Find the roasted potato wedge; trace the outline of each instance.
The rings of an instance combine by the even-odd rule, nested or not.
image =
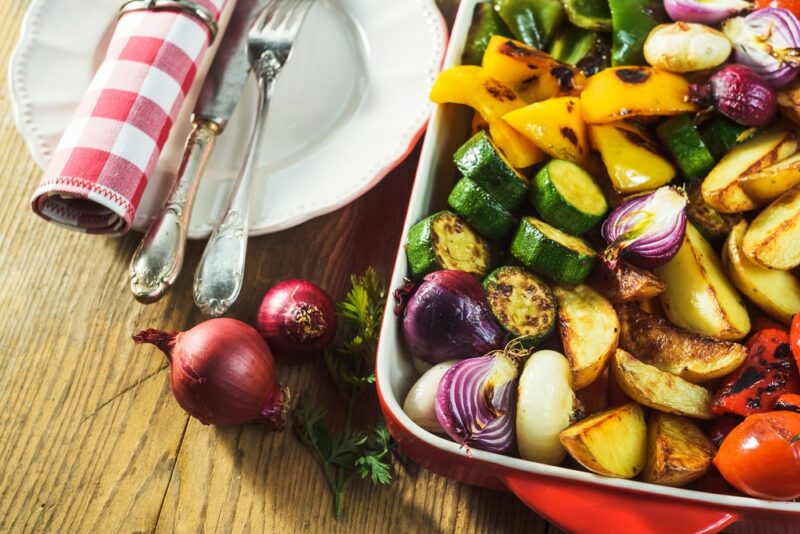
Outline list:
[[[735,147],[719,161],[703,181],[701,190],[705,202],[720,213],[734,213],[756,209],[760,204],[746,194],[740,179],[786,159],[798,151],[798,138],[788,129],[774,129],[762,133]]]
[[[740,183],[748,196],[758,203],[764,205],[772,201],[788,190],[800,183],[800,153],[796,153],[790,157],[761,170],[739,178]]]
[[[647,433],[643,410],[637,403],[630,403],[596,414],[573,425],[560,433],[561,442],[570,455],[588,470],[603,475],[620,478],[633,478],[643,470],[646,463],[646,455]]]
[[[565,354],[569,360],[572,377],[573,389],[578,390],[587,386],[596,380],[603,372],[609,358],[617,346],[619,331],[619,323],[615,310],[605,298],[588,286],[580,285],[573,287],[555,286],[553,290],[558,306],[558,326]]]
[[[791,323],[792,316],[800,311],[800,280],[790,272],[767,269],[756,264],[741,252],[742,240],[747,230],[747,221],[741,221],[732,230],[725,244],[722,257],[723,265],[730,278],[739,290],[765,312],[771,316],[787,325]]]
[[[747,356],[747,349],[741,344],[718,340],[690,332],[673,325],[666,319],[647,313],[634,304],[627,303],[616,306],[620,324],[620,348],[634,355],[644,362],[694,383],[700,383],[725,376],[737,368]]]
[[[750,320],[742,298],[728,279],[717,254],[691,223],[687,223],[684,241],[676,256],[664,265],[655,269],[656,275],[666,284],[666,289],[660,296],[665,315],[673,324],[694,332],[722,340],[737,340],[743,338],[750,331]]]
[[[665,287],[662,281],[652,272],[633,265],[623,260],[618,263],[617,268],[612,271],[605,267],[602,263],[598,262],[596,279],[600,290],[611,302],[621,302],[647,300],[657,296],[663,292]]]
[[[647,422],[647,462],[643,474],[643,481],[663,485],[677,487],[684,486],[700,478],[709,468],[716,451],[712,443],[695,423],[684,417],[657,412],[653,412]]]
[[[583,409],[584,414],[590,415],[605,410],[609,407],[609,386],[610,382],[607,367],[600,376],[589,385],[580,390],[576,391],[576,396]]]
[[[641,404],[660,411],[702,419],[712,419],[711,410],[712,394],[706,389],[639,360],[622,349],[616,349],[610,364],[611,374],[626,394]]]
[[[800,184],[782,195],[760,213],[753,221],[745,233],[742,243],[742,251],[757,264],[767,268],[781,270],[789,270],[800,265]]]

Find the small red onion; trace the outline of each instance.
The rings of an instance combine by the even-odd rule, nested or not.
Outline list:
[[[736,62],[750,67],[774,87],[781,87],[793,81],[800,72],[800,63],[798,63],[798,52],[800,52],[800,21],[791,11],[781,8],[764,8],[756,11],[744,17],[738,17],[727,20],[722,28],[727,37],[731,40],[735,51],[734,55]]]
[[[321,356],[336,334],[337,322],[334,303],[324,290],[310,281],[299,279],[291,279],[276,284],[265,294],[260,307],[257,321],[258,329],[277,357],[288,362],[304,362]]]
[[[692,22],[714,25],[730,17],[747,10],[752,9],[754,2],[742,0],[664,0],[664,6],[668,15],[675,21]]]
[[[404,339],[413,356],[432,364],[454,359],[460,359],[478,356],[501,347],[505,336],[492,314],[482,285],[473,275],[459,270],[443,270],[428,274],[409,300],[403,313],[402,330]]]
[[[436,416],[441,426],[452,439],[462,445],[492,452],[503,453],[510,450],[514,442],[516,388],[518,377],[518,367],[503,351],[461,361],[445,372],[438,386],[435,407]]]
[[[736,64],[725,67],[718,71],[704,84],[690,84],[690,101],[703,106],[714,106],[717,111],[744,126],[759,127],[767,125],[777,113],[777,99],[774,91],[770,84],[746,66]]]
[[[259,422],[276,429],[283,429],[289,391],[279,385],[272,355],[264,340],[252,326],[234,319],[218,318],[206,321],[185,332],[168,332],[152,329],[144,330],[132,337],[137,344],[147,343],[154,344],[165,353],[170,364],[170,383],[174,396],[181,407],[204,424],[233,425]]]
[[[686,211],[687,198],[684,191],[670,186],[664,186],[651,193],[632,198],[624,202],[611,213],[603,224],[601,230],[602,235],[609,245],[601,255],[604,264],[611,270],[616,269],[620,257],[625,256],[628,261],[643,268],[649,269],[666,263],[676,255],[682,243],[686,226]]]

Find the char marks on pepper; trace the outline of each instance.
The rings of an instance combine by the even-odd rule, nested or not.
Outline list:
[[[646,82],[650,77],[650,72],[643,68],[622,68],[614,72],[616,76],[625,83],[632,84],[640,84]]]
[[[558,65],[551,69],[551,75],[557,80],[561,93],[567,93],[576,90],[576,87],[574,82],[575,76],[575,72],[567,66]]]
[[[512,90],[498,81],[493,79],[489,79],[484,82],[484,87],[490,95],[501,102],[507,101],[510,102],[516,101],[517,97],[513,90]]]
[[[500,45],[498,52],[503,55],[517,59],[524,58],[537,58],[550,59],[549,55],[537,49],[525,47],[521,47],[512,41],[508,40]]]

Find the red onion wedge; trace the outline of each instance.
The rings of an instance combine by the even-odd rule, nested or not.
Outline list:
[[[717,111],[742,125],[752,127],[761,127],[767,125],[773,118],[777,111],[777,98],[774,90],[769,83],[749,68],[743,65],[734,64],[725,67],[718,71],[704,84],[691,84],[689,99],[696,104],[703,106],[713,106]]]
[[[723,31],[733,44],[735,62],[747,66],[775,87],[781,87],[793,81],[800,72],[800,21],[791,11],[781,8],[766,8],[755,11],[744,17],[738,17],[727,20],[722,27]]]
[[[601,255],[602,261],[611,271],[616,268],[619,260],[623,255],[630,262],[643,268],[651,268],[664,264],[677,254],[685,233],[687,196],[683,190],[670,186],[664,186],[651,193],[629,199],[615,209],[602,225],[601,232],[603,237],[609,245]]]
[[[446,371],[438,385],[435,407],[436,416],[441,426],[450,437],[461,445],[491,452],[504,453],[510,450],[515,440],[515,406],[517,394],[518,368],[511,343],[505,350],[493,352],[484,356],[463,360]]]
[[[747,10],[752,9],[754,2],[743,0],[664,0],[664,6],[667,13],[674,21],[693,22],[714,25],[730,17]]]

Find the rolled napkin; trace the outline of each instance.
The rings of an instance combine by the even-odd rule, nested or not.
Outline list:
[[[129,230],[137,207],[169,133],[211,41],[211,31],[200,19],[183,10],[142,10],[125,13],[117,23],[105,56],[75,114],[60,140],[42,180],[35,191],[32,200],[33,210],[43,218],[70,229],[90,233],[120,235]],[[217,20],[225,3],[236,0],[192,0]]]

